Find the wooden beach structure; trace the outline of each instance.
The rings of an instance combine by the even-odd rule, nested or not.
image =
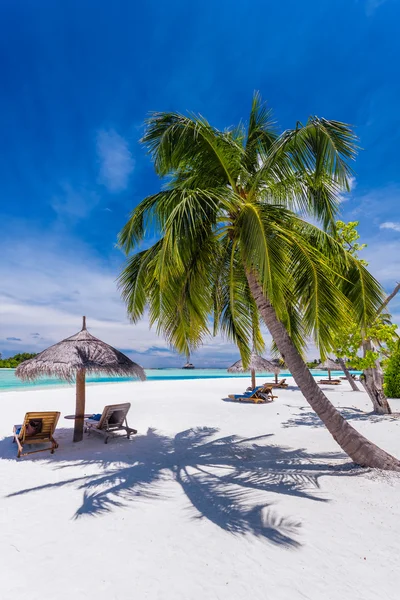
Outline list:
[[[237,361],[226,370],[230,373],[240,373],[251,372],[251,384],[253,390],[256,386],[256,380],[255,376],[256,372],[265,372],[274,373],[275,365],[270,361],[260,356],[255,353],[252,353],[250,359],[248,367],[245,370],[241,359]]]
[[[143,368],[129,359],[126,355],[87,332],[86,323],[86,317],[84,316],[81,331],[46,349],[33,358],[23,362],[17,368],[15,374],[22,379],[31,381],[43,376],[53,376],[71,382],[76,381],[76,409],[75,413],[74,442],[80,442],[83,438],[85,407],[85,396],[86,374],[105,374],[109,376],[126,376],[135,377],[145,381],[146,376]]]

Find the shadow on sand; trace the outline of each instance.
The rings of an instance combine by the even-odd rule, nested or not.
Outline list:
[[[206,427],[187,429],[170,438],[150,428],[146,435],[137,436],[134,440],[113,440],[108,446],[95,436],[87,438],[80,444],[71,444],[71,429],[57,429],[60,447],[54,455],[46,454],[28,456],[22,460],[42,461],[58,469],[81,467],[89,472],[100,471],[13,492],[9,497],[67,486],[73,486],[83,491],[82,505],[76,511],[74,519],[87,515],[98,516],[126,506],[128,502],[147,498],[160,499],[168,497],[167,485],[163,491],[163,485],[166,481],[178,483],[194,511],[193,518],[206,518],[222,529],[233,534],[250,534],[266,539],[275,544],[293,548],[300,546],[298,539],[300,524],[297,520],[279,516],[272,507],[277,498],[266,497],[265,493],[288,495],[319,502],[328,502],[319,494],[320,478],[324,476],[355,476],[365,471],[348,462],[343,463],[347,457],[342,452],[309,454],[305,451],[270,444],[272,434],[247,439],[236,436],[218,437],[218,429]],[[15,459],[15,446],[8,437],[0,441],[0,458]]]
[[[383,421],[398,421],[400,417],[400,413],[395,413],[387,415],[378,415],[371,412],[368,413],[354,407],[336,407],[345,419],[349,421],[353,420],[358,421],[368,421],[372,423],[377,423]],[[299,414],[282,423],[282,427],[286,428],[300,426],[307,426],[317,428],[325,426],[315,412],[305,407],[297,407],[300,412]]]

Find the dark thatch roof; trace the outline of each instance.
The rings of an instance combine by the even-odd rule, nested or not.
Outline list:
[[[20,364],[14,373],[23,380],[33,380],[43,375],[57,377],[69,381],[73,380],[78,370],[85,369],[86,373],[102,373],[112,376],[135,376],[145,381],[146,377],[142,367],[130,360],[127,356],[89,333],[85,327],[78,333],[44,350],[35,357]]]
[[[270,361],[274,366],[274,373],[279,374],[279,372],[283,370],[287,370],[287,367],[282,358],[275,358]]]
[[[327,359],[319,364],[316,368],[326,370],[341,370],[341,367],[335,361],[330,358],[327,358]]]
[[[277,368],[273,363],[252,352],[248,368],[246,369],[243,368],[242,360],[239,360],[226,370],[231,373],[249,372],[253,370],[257,372],[273,372]]]

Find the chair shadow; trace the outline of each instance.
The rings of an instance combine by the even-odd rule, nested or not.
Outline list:
[[[222,401],[227,402],[234,403],[242,405],[256,405],[258,406],[271,404],[273,402],[272,400],[267,402],[259,402],[257,403],[253,401],[247,401],[245,400],[241,401],[237,399],[233,399],[228,397],[224,398],[222,398]]]
[[[302,449],[295,449],[271,444],[272,434],[249,438],[235,436],[218,437],[218,429],[207,427],[197,427],[179,433],[171,437],[151,429],[131,440],[121,439],[105,445],[102,440],[92,436],[77,444],[72,444],[72,429],[58,429],[57,436],[60,446],[54,454],[33,455],[27,459],[45,462],[58,469],[94,466],[101,472],[71,477],[58,482],[17,490],[6,497],[12,497],[72,485],[83,492],[82,502],[74,514],[75,519],[85,516],[98,516],[127,506],[129,502],[150,499],[162,500],[168,496],[163,486],[167,481],[177,483],[185,495],[195,519],[204,518],[231,534],[250,534],[288,548],[298,548],[301,523],[296,519],[279,516],[273,506],[277,499],[265,497],[266,493],[293,496],[317,502],[329,502],[320,493],[320,478],[328,476],[355,476],[366,471],[347,461],[344,453],[309,453]],[[15,448],[8,437],[0,441],[0,458],[15,459]]]
[[[349,421],[353,420],[358,421],[368,421],[372,423],[377,423],[383,421],[391,421],[398,420],[400,415],[397,413],[386,415],[378,415],[372,412],[365,412],[360,409],[353,407],[336,407],[337,409],[345,419]],[[296,407],[302,412],[282,423],[282,427],[286,428],[300,426],[307,426],[316,428],[325,427],[323,423],[315,412],[304,407]]]

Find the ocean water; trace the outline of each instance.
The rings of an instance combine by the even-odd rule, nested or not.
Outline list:
[[[151,381],[158,380],[210,379],[227,378],[237,378],[250,380],[250,374],[231,374],[223,369],[195,369],[191,370],[175,369],[150,369],[146,371],[147,380]],[[15,376],[15,369],[0,369],[0,392],[52,387],[67,386],[74,386],[74,383],[71,384],[59,379],[46,377],[41,378],[33,382],[24,382]],[[86,379],[88,384],[111,383],[137,381],[134,378],[126,377],[92,376],[88,375]],[[274,375],[270,373],[257,373],[257,378],[269,378],[273,379]],[[316,376],[327,376],[327,372],[323,371],[313,370],[312,374]],[[279,379],[291,375],[286,371],[282,371],[279,376]],[[342,376],[343,372],[337,371],[333,376]]]

